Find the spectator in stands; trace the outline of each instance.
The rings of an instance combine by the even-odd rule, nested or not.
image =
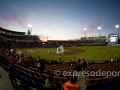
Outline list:
[[[41,64],[40,69],[40,73],[44,73],[43,72],[45,68],[45,65],[43,60],[41,60],[40,63]]]
[[[111,59],[111,62],[113,62],[113,59]]]
[[[87,61],[86,63],[85,59],[82,59],[82,64],[83,70],[84,72],[87,65]]]
[[[34,58],[31,57],[30,60],[30,67],[34,67],[35,63],[34,65]]]
[[[49,71],[51,70],[49,70],[46,72],[46,77],[49,77],[47,75],[49,75],[56,76]]]
[[[40,56],[37,56],[39,57],[35,60],[38,62],[40,62]]]
[[[45,87],[51,89],[55,88],[54,82],[53,79],[53,75],[51,74],[50,73],[46,79],[45,83]]]
[[[59,61],[61,61],[61,56],[59,56]]]
[[[78,72],[82,71],[82,66],[79,58],[77,65],[74,69]],[[78,79],[79,81],[80,77],[78,74]]]
[[[22,60],[23,59],[19,58],[18,63],[20,65]]]
[[[77,76],[72,77],[74,76],[70,77],[70,81],[66,82],[63,87],[63,90],[81,90],[80,86],[81,85],[77,84]]]
[[[68,62],[68,66],[72,65],[70,64],[72,63]]]
[[[11,65],[8,69],[8,71],[9,77],[14,88],[15,89],[19,88],[18,87],[16,79],[16,73],[14,67]]]
[[[39,61],[37,64],[38,71],[40,72],[41,63]]]

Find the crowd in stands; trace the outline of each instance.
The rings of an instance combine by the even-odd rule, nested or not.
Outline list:
[[[78,43],[78,41],[69,41],[65,40],[67,41],[52,40],[47,40],[49,41],[44,44],[43,43],[38,37],[39,36],[27,35],[16,35],[10,34],[0,33],[0,40],[2,40],[4,42],[12,44],[10,45],[16,48],[31,48],[40,47],[51,48],[55,48],[60,46],[61,45],[65,46],[63,47],[67,47],[76,46]]]
[[[82,71],[82,67],[84,71],[85,69],[84,63],[81,67],[80,62],[80,60],[79,59],[79,64],[75,61],[66,62],[64,61],[57,61],[41,59],[39,55],[37,58],[35,58],[30,55],[22,54],[23,53],[19,54],[15,51],[17,50],[10,47],[5,47],[8,45],[5,45],[0,48],[0,63],[7,65],[8,65],[7,69],[11,80],[12,84],[14,84],[14,80],[16,83],[15,76],[12,76],[14,72],[12,71],[13,69],[14,68],[16,76],[21,80],[24,80],[30,83],[32,79],[32,85],[34,80],[35,84],[37,84],[42,85],[44,87],[48,88],[61,89],[63,85],[63,88],[79,88],[75,90],[80,90],[80,85],[75,83],[77,82],[77,79],[75,78],[73,78],[69,76],[65,76],[61,73],[63,73],[63,71],[67,71],[72,72],[74,70],[78,70],[78,66],[79,68],[80,66]],[[55,72],[55,70],[59,70],[61,72],[57,74],[59,75],[57,76],[56,77],[57,73],[53,73]],[[69,87],[69,84],[71,86],[73,84],[77,85],[75,86]],[[14,89],[15,88],[18,87],[17,85],[13,85]],[[43,81],[39,81],[38,81],[39,79]],[[64,84],[66,82],[68,83],[66,83],[64,87]],[[70,78],[70,82],[68,81]],[[83,62],[85,62],[84,59]],[[66,90],[68,89],[63,89]],[[67,84],[68,86],[66,86]],[[39,88],[38,86],[37,88]]]
[[[62,45],[65,47],[69,47],[76,46],[76,43],[77,45],[78,41],[73,41],[67,40],[61,41],[63,40],[48,40],[48,43],[44,46],[50,48],[54,48],[58,47]]]
[[[76,46],[85,45],[83,46],[87,45],[89,46],[93,45],[97,46],[98,45],[102,45],[100,46],[106,45],[106,44],[105,40],[100,41],[96,40],[49,40],[44,44],[42,43],[45,43],[41,41],[38,37],[39,36],[33,35],[23,35],[16,32],[8,31],[9,33],[5,32],[7,33],[0,33],[0,39],[7,43],[11,43],[12,46],[16,48],[32,48],[41,47],[50,48],[54,48],[58,47],[62,45],[65,47],[69,47]],[[14,34],[10,34],[12,33]],[[15,35],[14,33],[16,33]]]
[[[89,71],[89,72],[93,71],[95,72],[99,70],[104,71],[120,71],[120,63],[118,59],[117,58],[113,60],[109,61],[104,62],[106,63],[97,64],[94,62],[88,63],[88,65],[84,59],[76,61],[62,61],[61,59],[57,61],[43,59],[38,56],[37,58],[30,55],[29,55],[22,53],[21,54],[17,53],[16,47],[17,48],[25,48],[44,47],[57,47],[61,45],[68,47],[69,46],[73,46],[77,44],[79,44],[78,43],[78,41],[72,42],[74,41],[48,41],[48,43],[44,45],[42,45],[42,44],[38,38],[39,37],[34,36],[14,35],[8,35],[3,33],[1,34],[0,35],[0,64],[3,68],[7,70],[12,84],[15,89],[18,88],[17,82],[16,78],[22,82],[22,83],[26,83],[35,88],[39,90],[45,90],[43,89],[51,90],[55,90],[59,89],[68,90],[74,89],[75,90],[81,90],[81,88],[80,84],[77,84],[77,80],[80,80],[80,77],[76,77],[76,75],[74,78],[68,75],[66,76],[63,75],[64,70],[65,71],[73,73],[73,71],[77,71],[77,72],[81,71],[85,71],[85,72]],[[120,86],[120,76],[108,76],[110,77],[103,76],[99,75],[101,76],[92,75],[95,73],[91,73],[89,76],[85,75],[86,84],[87,86],[86,90],[100,90],[103,88],[110,87],[109,85],[113,86],[118,85]],[[80,41],[79,42],[80,43],[84,45],[93,45],[93,44],[98,45],[102,45],[105,43],[103,42],[100,43],[89,41],[89,43],[88,42]],[[115,90],[119,90],[120,88],[119,86],[119,89],[115,89]]]
[[[34,40],[32,41],[37,40],[39,40],[37,36],[32,36],[34,35],[30,36],[32,35],[12,35],[0,33],[0,37],[7,40]]]
[[[116,58],[111,60],[107,60],[104,62],[98,63],[92,62],[88,64],[85,70],[87,72],[89,72],[87,73],[91,75],[87,76],[89,75],[86,75],[86,86],[87,84],[86,90],[91,90],[95,89],[96,90],[96,89],[103,90],[119,90],[120,88],[120,77],[119,73],[120,69],[120,62],[119,58],[115,57]]]
[[[16,49],[14,49],[9,45],[11,44],[4,44],[6,45],[1,45],[0,50],[0,64],[4,66],[3,64],[7,65],[8,66],[7,69],[9,66],[13,66],[17,75],[16,75],[19,80],[23,80],[24,82],[34,85],[32,86],[38,89],[42,87],[47,88],[61,89],[62,87],[64,90],[68,90],[64,88],[73,88],[71,84],[76,84],[75,86],[80,89],[80,85],[75,82],[80,79],[79,77],[75,77],[74,80],[72,77],[63,75],[63,71],[73,72],[74,71],[90,71],[95,71],[95,72],[99,70],[104,71],[119,71],[120,69],[120,64],[118,59],[117,58],[113,60],[105,61],[105,63],[98,63],[92,62],[87,64],[85,60],[86,59],[78,60],[78,62],[74,61],[70,61],[68,62],[60,60],[56,61],[51,60],[41,59],[39,55],[37,58],[30,56],[32,55],[22,54],[24,53],[18,54],[16,51]],[[118,76],[112,76],[108,77],[104,76],[97,76],[93,75],[89,76],[86,75],[86,81],[87,89],[85,90],[91,90],[98,86],[94,86],[99,84],[100,86],[99,88],[104,88],[109,85],[107,84],[106,86],[106,82],[109,83],[114,82],[113,85],[118,84],[120,84],[120,77]],[[10,76],[11,70],[8,70],[9,74],[11,79],[15,79],[14,78]],[[55,73],[55,70],[60,71],[60,73]],[[101,86],[104,84],[104,87]],[[98,83],[102,83],[101,85]],[[17,82],[15,80],[13,81]],[[14,86],[13,84],[14,88],[16,85]],[[91,89],[89,88],[93,88]],[[67,85],[69,86],[66,86]]]
[[[106,41],[102,41],[92,40],[81,40],[80,43],[82,46],[106,46],[108,42],[106,44]]]
[[[0,42],[0,45],[3,41],[5,43],[10,43],[12,47],[19,48],[29,48],[42,47],[42,44],[39,38],[37,37],[39,36],[27,35],[14,35],[8,34],[0,33],[0,39],[2,42]]]

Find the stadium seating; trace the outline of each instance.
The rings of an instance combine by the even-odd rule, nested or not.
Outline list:
[[[75,66],[70,65],[69,67],[67,63],[61,64],[54,62],[56,61],[48,60],[44,60],[45,64],[45,68],[44,73],[40,73],[37,68],[33,65],[27,65],[27,64],[23,62],[19,64],[11,58],[12,54],[10,55],[4,55],[6,56],[5,59],[0,61],[0,65],[7,71],[8,66],[14,62],[15,64],[16,62],[15,67],[17,75],[17,79],[24,82],[24,83],[28,83],[31,86],[39,90],[44,90],[45,88],[45,81],[48,74],[46,73],[49,71],[54,75],[53,78],[54,83],[56,87],[55,90],[57,89],[61,89],[63,84],[70,78],[62,75],[63,71],[67,71],[72,72]],[[112,77],[101,76],[97,76],[91,75],[92,76],[87,76],[85,77],[87,88],[86,86],[86,90],[109,90],[119,90],[120,80],[120,76]],[[1,37],[4,41],[8,41],[13,42],[12,45],[16,47],[33,47],[35,42],[35,45],[40,44],[42,43],[37,43],[39,40],[37,36],[32,36],[18,35],[14,35],[0,34],[0,39]],[[111,63],[94,64],[90,64],[86,67],[85,71],[93,71],[95,72],[99,70],[104,71],[119,71],[120,69],[120,63],[118,62],[109,62]],[[61,45],[67,46],[71,46],[74,45],[74,42],[70,41],[49,41],[49,42],[48,46],[53,47],[57,47]],[[60,75],[57,76],[56,77],[54,72],[55,70],[60,71]],[[7,47],[5,47],[6,49],[5,51],[9,54],[11,54],[7,52]],[[27,57],[26,57],[23,59],[31,59]],[[90,42],[89,44],[93,42],[89,41]],[[2,57],[2,54],[0,53],[1,54],[0,56]],[[52,89],[48,89],[46,90],[50,90]],[[86,45],[88,45],[87,43]],[[31,58],[33,58],[32,56]],[[84,42],[83,43],[84,45]],[[49,63],[50,62],[52,63]]]
[[[120,77],[118,76],[108,76],[110,77],[102,76],[97,77],[95,76],[86,76],[86,86],[87,84],[86,90],[118,90],[116,89],[115,88],[115,87],[120,89],[118,86],[120,84]],[[86,71],[94,71],[92,70],[96,71],[98,70],[105,71],[119,71],[120,65],[119,67],[120,63],[115,61],[115,62],[106,63],[98,64],[91,64],[86,67]],[[116,84],[117,86],[115,86]]]

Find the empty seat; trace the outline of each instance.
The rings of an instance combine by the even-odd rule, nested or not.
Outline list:
[[[54,76],[53,79],[54,82],[57,83],[55,82],[60,82],[60,77],[56,76]]]
[[[104,83],[109,81],[109,78],[103,77],[105,78],[101,78],[102,82]]]
[[[86,79],[86,83],[87,85],[91,85],[94,84],[95,80],[96,79]]]
[[[62,88],[62,84],[58,82],[57,83],[56,81],[55,86],[58,90]]]
[[[46,74],[40,74],[40,78],[41,78],[45,80],[46,78]]]
[[[66,82],[67,82],[67,78],[63,77],[60,78],[60,83],[63,84]]]
[[[95,78],[95,80],[94,84],[97,84],[102,82],[101,78]]]
[[[107,87],[102,89],[100,90],[111,90],[113,88],[109,87]]]

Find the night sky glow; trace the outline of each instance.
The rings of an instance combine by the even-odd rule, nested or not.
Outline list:
[[[108,34],[116,34],[117,32],[115,25],[120,25],[120,0],[0,0],[0,27],[2,27],[10,30],[17,31],[27,32],[28,27],[28,23],[32,25],[32,34],[35,35],[39,35],[41,40],[46,40],[47,34],[47,30],[49,31],[48,34],[49,40],[61,40],[78,39],[85,36],[85,33],[84,28],[87,28],[86,32],[86,36],[90,37],[91,36],[98,36],[99,34],[98,27],[101,27],[101,35],[104,36],[108,36]],[[120,29],[119,27],[119,31],[120,33]]]

